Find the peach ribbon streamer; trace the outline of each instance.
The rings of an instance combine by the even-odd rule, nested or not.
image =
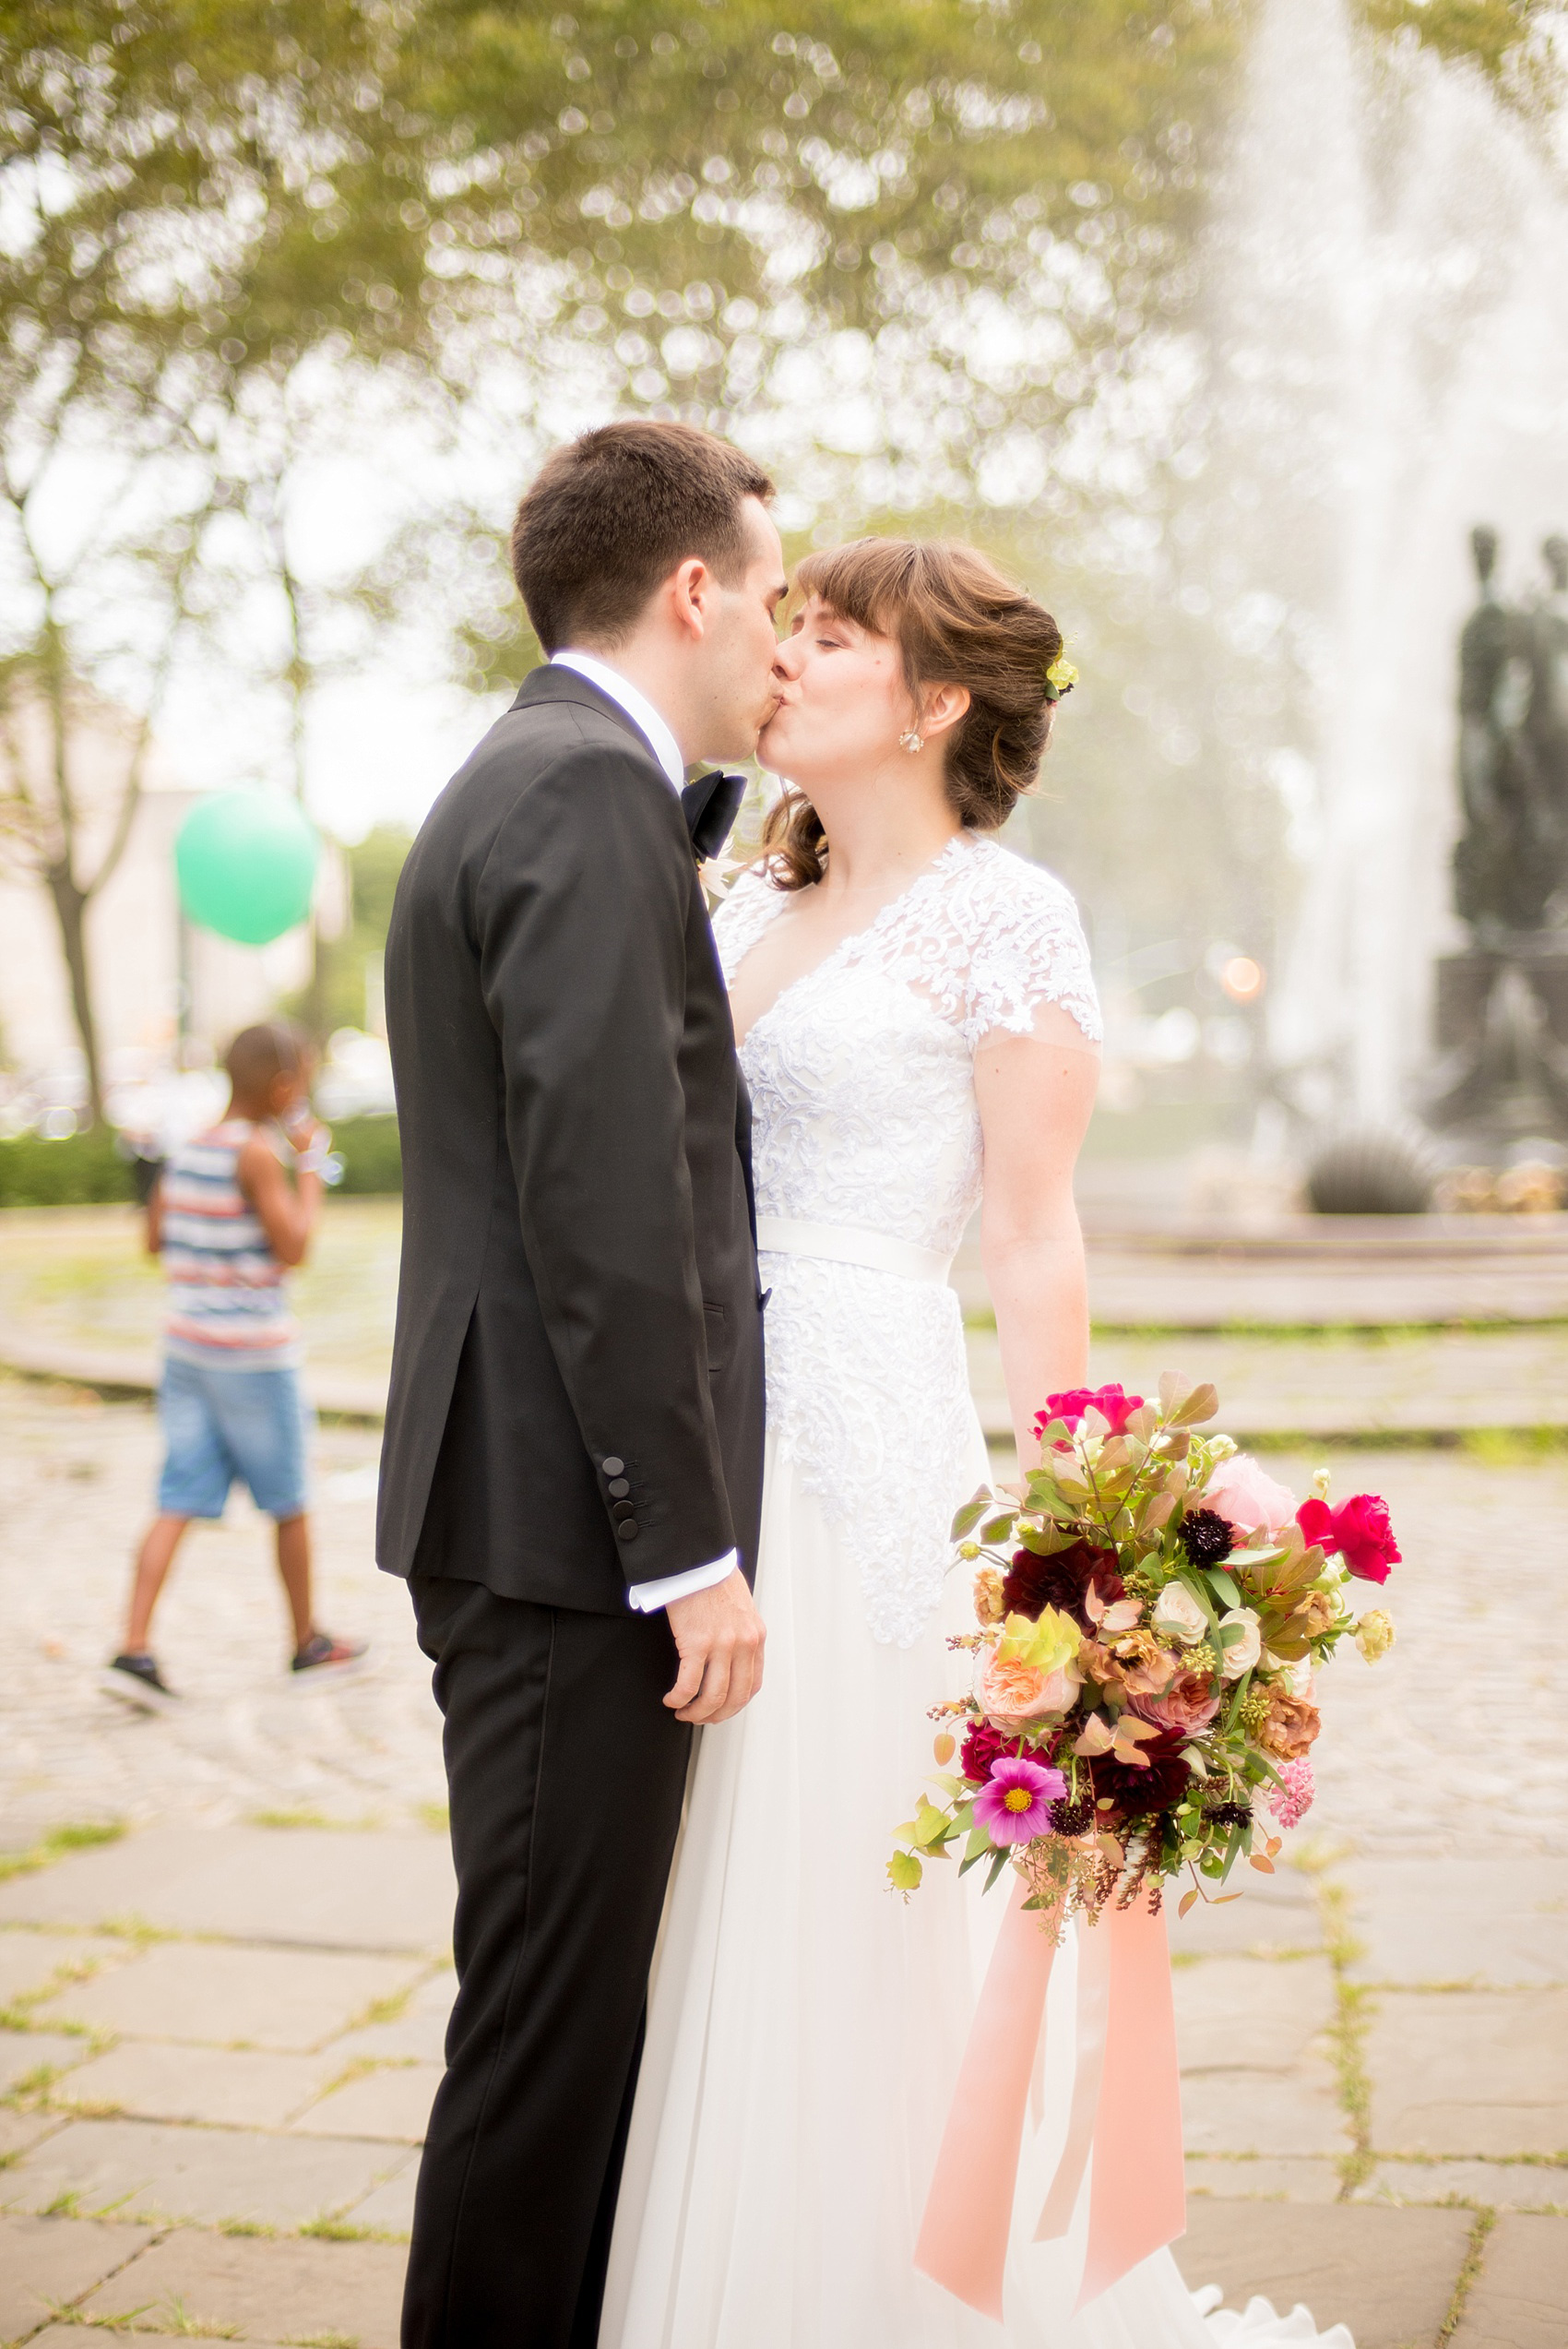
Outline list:
[[[1066,2234],[1092,2149],[1087,2248],[1076,2310],[1185,2229],[1184,2191],[1174,2016],[1165,1926],[1142,1895],[1127,1909],[1111,1908],[1080,1935],[1077,2053],[1067,2137],[1034,2237],[1040,2241]],[[930,2188],[915,2252],[915,2266],[978,2312],[1002,2321],[1004,2280],[1024,2128],[1056,1943],[1050,1919],[1022,1907],[1029,1891],[1016,1879],[970,2033]]]

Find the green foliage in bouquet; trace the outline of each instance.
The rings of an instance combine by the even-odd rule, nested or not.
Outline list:
[[[1056,1914],[1126,1901],[1185,1870],[1193,1879],[1182,1905],[1220,1893],[1240,1860],[1269,1873],[1281,1843],[1272,1826],[1293,1827],[1312,1802],[1310,1749],[1319,1732],[1313,1675],[1348,1637],[1372,1661],[1392,1644],[1393,1625],[1382,1610],[1357,1611],[1352,1580],[1383,1581],[1398,1557],[1384,1502],[1369,1495],[1330,1508],[1324,1473],[1301,1507],[1225,1435],[1204,1432],[1218,1410],[1216,1389],[1166,1376],[1158,1406],[1113,1387],[1051,1397],[1037,1423],[1042,1459],[1019,1489],[979,1492],[953,1525],[959,1557],[974,1566],[976,1629],[949,1642],[973,1658],[970,1693],[936,1707],[936,1792],[899,1830],[888,1877],[906,1896],[921,1883],[925,1861],[960,1852],[959,1872],[986,1862],[988,1890],[1011,1859],[1031,1886],[1028,1905]]]

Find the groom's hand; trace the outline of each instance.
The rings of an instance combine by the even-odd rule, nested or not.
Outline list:
[[[666,1609],[680,1659],[678,1676],[663,1701],[683,1723],[710,1725],[728,1720],[739,1712],[762,1686],[766,1630],[742,1574],[737,1569],[717,1585],[672,1602]]]

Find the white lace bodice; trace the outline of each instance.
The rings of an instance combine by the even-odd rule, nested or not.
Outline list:
[[[880,1233],[949,1256],[956,1247],[981,1191],[981,1139],[971,1070],[976,1044],[994,1030],[1028,1034],[1040,1003],[1061,1003],[1092,1041],[1101,1032],[1087,952],[1071,897],[1055,878],[990,841],[962,833],[867,929],[847,939],[756,1019],[740,1051],[754,1112],[754,1163],[758,1213]],[[765,1251],[768,1421],[782,1449],[854,1540],[873,1636],[907,1645],[919,1637],[940,1595],[951,1513],[973,1482],[974,1428],[957,1298],[950,1289],[857,1265]],[[754,871],[737,883],[714,922],[727,983],[789,898]]]

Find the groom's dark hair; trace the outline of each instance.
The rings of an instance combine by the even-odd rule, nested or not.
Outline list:
[[[628,633],[656,589],[683,561],[698,556],[727,584],[741,576],[746,558],[741,507],[748,496],[766,502],[775,494],[771,480],[754,461],[727,441],[685,423],[647,420],[615,423],[588,432],[552,453],[520,503],[511,536],[512,571],[545,655],[581,639],[612,646]]]

